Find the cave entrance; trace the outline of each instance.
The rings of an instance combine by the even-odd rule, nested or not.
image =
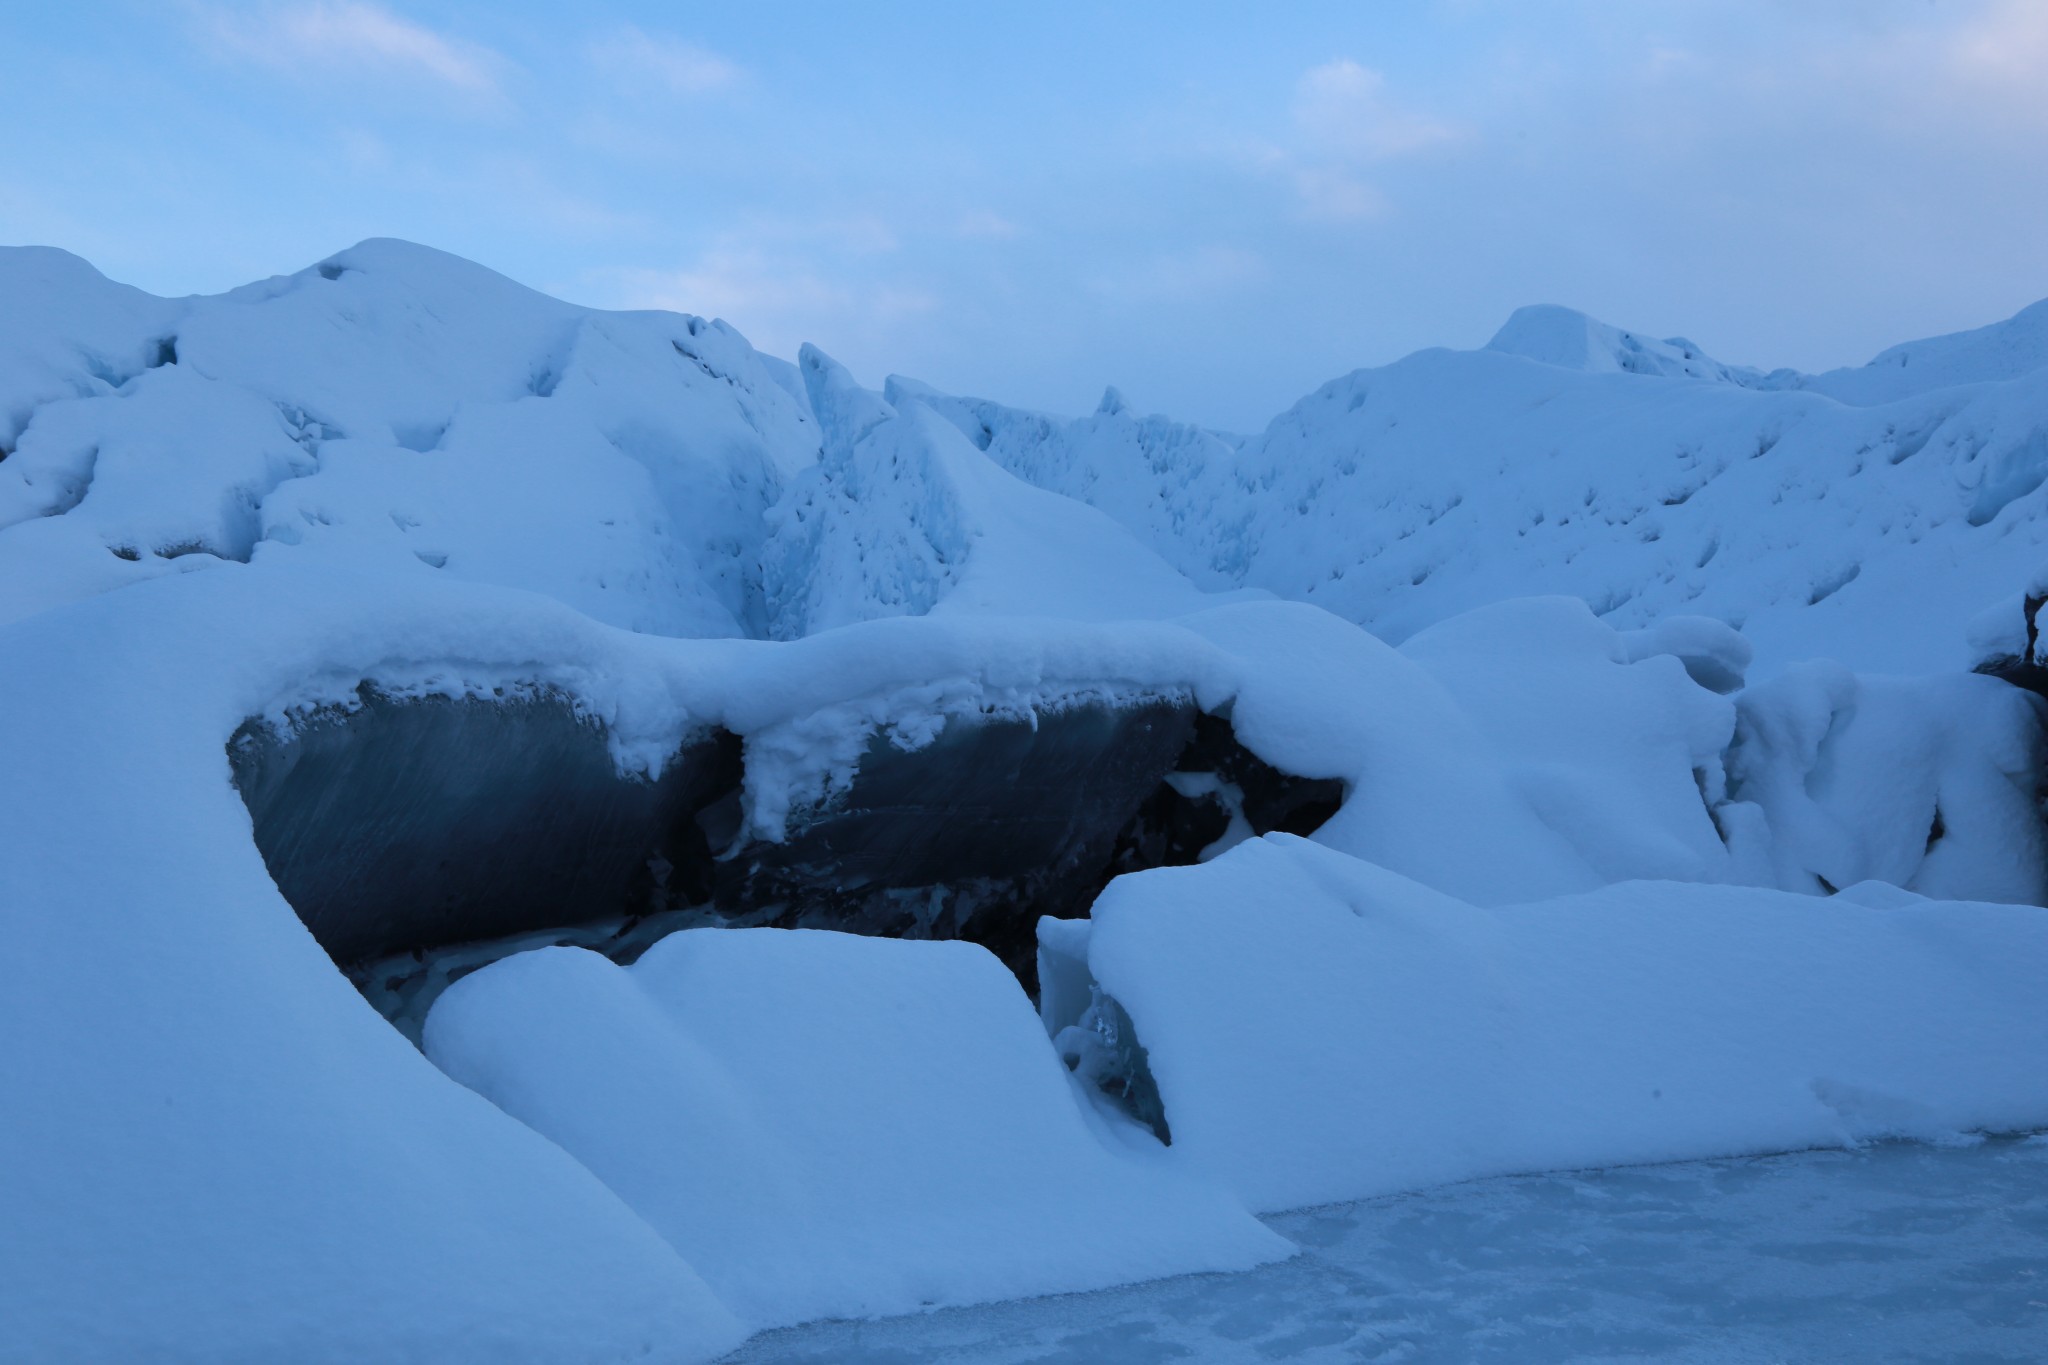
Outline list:
[[[1201,713],[1185,697],[1162,695],[1119,704],[1086,700],[1021,716],[951,716],[931,743],[910,751],[873,736],[846,793],[794,819],[783,842],[738,840],[744,746],[722,729],[692,735],[652,781],[618,773],[603,730],[563,696],[545,691],[487,698],[396,698],[365,685],[353,705],[316,711],[283,730],[250,721],[228,745],[234,781],[250,811],[256,844],[279,888],[326,951],[384,1015],[415,1041],[434,995],[460,975],[524,948],[573,942],[627,963],[663,934],[697,925],[815,927],[894,937],[968,939],[990,948],[1035,996],[1038,917],[1082,918],[1107,881],[1126,872],[1191,863],[1240,839],[1277,830],[1309,834],[1342,803],[1342,783],[1287,775],[1244,749],[1226,717]]]

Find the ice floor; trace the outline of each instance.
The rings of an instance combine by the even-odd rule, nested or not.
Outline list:
[[[1949,1147],[1899,1143],[1861,1149],[1500,1179],[1270,1219],[1304,1251],[1292,1261],[1241,1275],[1194,1276],[1120,1290],[873,1321],[820,1324],[763,1335],[730,1358],[731,1365],[897,1365],[1204,1361],[1597,1362],[2048,1362],[2048,1136]]]

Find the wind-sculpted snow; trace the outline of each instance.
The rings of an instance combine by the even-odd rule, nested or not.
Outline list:
[[[1119,879],[1099,898],[1089,922],[1048,921],[1041,935],[1049,1030],[1083,1024],[1077,1005],[1111,998],[1132,1024],[1172,1134],[1171,1165],[1221,1182],[1256,1210],[1278,1210],[1505,1172],[1663,1161],[2048,1125],[2048,995],[2048,915],[2036,907],[1934,902],[1872,882],[1830,901],[1754,889],[1638,881],[1538,903],[1485,911],[1306,841],[1275,834],[1196,868],[1154,870]]]
[[[425,1049],[439,1065],[578,1157],[686,1257],[747,1325],[760,1329],[814,1318],[865,1316],[1260,1263],[1292,1251],[1219,1189],[1116,1156],[1096,1138],[1026,999],[994,959],[967,944],[898,942],[808,931],[702,929],[671,935],[629,969],[577,949],[548,949],[502,961],[453,985],[429,1015]]]
[[[1957,333],[1905,343],[1883,351],[1865,366],[1832,371],[1803,379],[1802,386],[1851,403],[1869,405],[1882,404],[1944,388],[2034,377],[2039,383],[2048,364],[2048,299],[2027,307],[2006,321]]]

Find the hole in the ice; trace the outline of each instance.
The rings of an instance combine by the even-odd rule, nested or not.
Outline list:
[[[178,363],[178,353],[175,335],[157,340],[153,343],[149,357],[145,362],[147,368],[157,368]]]
[[[1090,983],[1090,1002],[1077,1021],[1061,1029],[1053,1038],[1055,1049],[1070,1070],[1135,1121],[1150,1129],[1163,1145],[1171,1145],[1171,1133],[1163,1101],[1145,1049],[1137,1036],[1134,1024],[1121,1004]]]
[[[344,275],[351,272],[352,268],[333,262],[326,262],[317,267],[318,274],[323,280],[334,281],[338,280]]]
[[[1923,855],[1932,853],[1936,846],[1945,836],[1947,831],[1943,814],[1937,804],[1933,814],[1923,853]]]

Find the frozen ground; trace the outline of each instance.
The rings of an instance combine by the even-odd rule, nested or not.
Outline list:
[[[2048,1137],[1948,1147],[1901,1142],[1793,1155],[1495,1179],[1267,1219],[1304,1250],[1297,1258],[1243,1274],[1191,1276],[1132,1288],[865,1322],[825,1323],[763,1335],[729,1358],[728,1365],[941,1365],[1075,1365],[1180,1361],[1617,1362],[2039,1362],[2048,1351]]]

